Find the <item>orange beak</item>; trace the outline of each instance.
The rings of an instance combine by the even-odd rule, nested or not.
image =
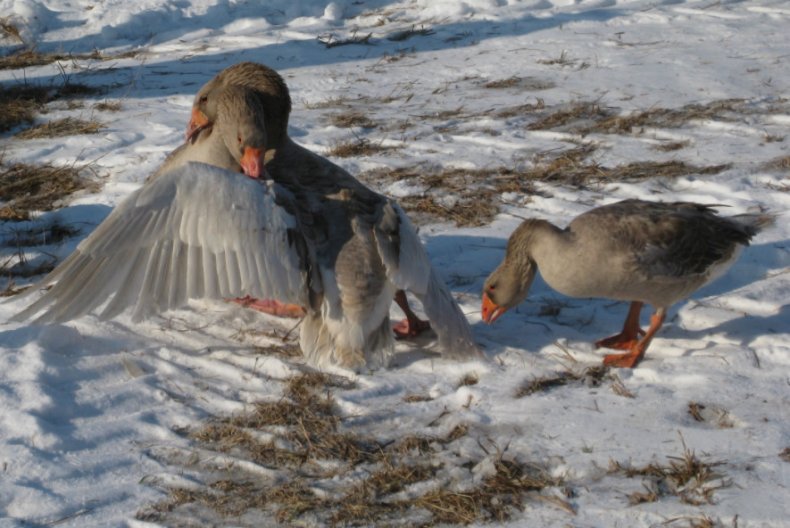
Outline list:
[[[186,132],[186,141],[194,141],[200,132],[209,126],[210,124],[209,120],[205,114],[193,106],[190,120]]]
[[[261,149],[250,147],[246,147],[242,158],[240,164],[245,175],[255,179],[260,179],[266,175],[263,160],[263,153]]]
[[[482,295],[482,317],[483,321],[489,324],[493,323],[498,318],[508,310],[494,303],[485,291]]]

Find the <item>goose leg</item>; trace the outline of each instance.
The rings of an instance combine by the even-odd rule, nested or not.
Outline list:
[[[629,352],[625,354],[609,354],[604,357],[603,364],[610,367],[633,368],[641,361],[653,337],[661,327],[665,319],[666,313],[666,308],[659,308],[654,315],[651,316],[651,323],[644,337],[630,347]]]
[[[612,349],[629,350],[638,342],[640,336],[646,333],[640,328],[639,321],[639,317],[643,303],[638,301],[633,301],[630,306],[622,331],[620,333],[600,340],[595,343],[597,348],[603,347]]]
[[[397,339],[401,339],[416,336],[430,328],[430,322],[419,319],[415,313],[410,308],[405,292],[402,290],[398,290],[395,295],[395,301],[407,317],[393,326],[393,331]]]
[[[282,303],[273,299],[257,299],[248,295],[244,297],[232,299],[230,301],[261,312],[280,317],[299,318],[303,317],[305,313],[304,309],[299,305]]]

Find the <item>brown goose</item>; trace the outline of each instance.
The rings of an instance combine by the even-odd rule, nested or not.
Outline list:
[[[345,190],[354,194],[361,200],[372,200],[380,205],[385,203],[383,197],[374,193],[343,169],[294,143],[287,134],[288,119],[291,109],[291,100],[287,85],[278,73],[265,65],[251,62],[241,62],[223,70],[201,88],[195,97],[191,119],[187,129],[187,137],[191,137],[212,123],[219,114],[217,102],[219,96],[227,86],[242,86],[253,90],[257,95],[263,110],[267,135],[267,150],[277,152],[273,162],[266,165],[268,176],[281,183],[293,183],[297,181],[304,187],[326,196]],[[395,325],[393,329],[398,337],[415,336],[431,327],[429,323],[418,318],[409,305],[405,292],[399,289],[395,293],[395,300],[406,316],[405,320]],[[276,301],[252,301],[252,306],[266,312],[292,315],[295,310]]]
[[[773,216],[765,214],[744,214],[726,218],[717,216],[711,206],[684,202],[666,203],[637,200],[627,200],[590,210],[576,218],[563,230],[544,220],[530,219],[523,222],[509,238],[504,262],[486,279],[483,290],[482,319],[489,324],[525,299],[538,268],[547,284],[561,293],[575,297],[602,297],[632,302],[621,333],[596,342],[596,346],[624,350],[626,354],[611,354],[604,357],[604,365],[632,368],[641,360],[652,339],[663,323],[667,308],[721,275],[736,259],[740,251],[761,228],[773,222]],[[639,315],[644,302],[657,308],[646,333],[639,326]]]
[[[463,359],[481,357],[464,316],[432,268],[417,236],[398,206],[374,194],[360,196],[346,189],[324,194],[295,184],[285,185],[253,179],[201,163],[175,163],[176,167],[164,172],[123,201],[68,259],[43,280],[43,285],[57,284],[15,318],[19,320],[38,315],[37,322],[62,322],[102,307],[99,317],[108,319],[131,307],[134,320],[184,305],[191,298],[225,299],[247,294],[262,298],[276,298],[304,307],[307,313],[301,326],[300,345],[308,360],[319,366],[337,365],[354,368],[384,364],[393,347],[388,315],[392,297],[398,287],[412,290],[420,298],[437,331],[443,355]],[[207,149],[223,144],[235,161],[251,173],[263,160],[247,163],[245,157],[265,152],[260,103],[249,90],[234,86],[222,91],[217,122],[200,132],[199,141],[209,130]],[[410,258],[401,263],[400,250],[408,251]]]

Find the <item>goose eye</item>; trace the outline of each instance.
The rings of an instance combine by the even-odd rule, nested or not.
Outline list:
[[[207,101],[207,96],[204,95],[199,98],[199,103],[206,103]]]
[[[237,135],[237,141],[240,145],[242,143],[242,139],[240,135]]]
[[[494,284],[490,285],[488,287],[489,292],[490,291],[494,291],[496,289],[496,285]]]

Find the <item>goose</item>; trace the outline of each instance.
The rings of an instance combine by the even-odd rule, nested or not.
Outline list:
[[[35,317],[37,323],[60,323],[96,310],[103,320],[130,309],[133,322],[185,305],[189,299],[227,299],[246,294],[262,298],[275,298],[304,307],[305,315],[300,328],[300,346],[308,362],[320,368],[335,366],[354,369],[385,366],[394,348],[388,315],[393,295],[398,287],[416,293],[437,333],[442,355],[463,360],[484,357],[473,341],[468,323],[442,280],[438,277],[408,219],[397,204],[372,193],[360,196],[345,187],[328,193],[307,189],[292,181],[288,186],[269,179],[247,177],[223,168],[189,160],[190,147],[172,165],[121,202],[69,257],[42,280],[41,286],[53,286],[13,319],[19,321]],[[252,177],[265,165],[265,135],[259,100],[247,89],[229,85],[220,96],[219,114],[212,126],[201,130],[195,144],[206,150],[223,148]],[[400,259],[404,251],[410,258]]]
[[[372,200],[383,207],[386,202],[342,168],[296,144],[287,134],[288,120],[292,106],[289,90],[283,78],[274,70],[262,64],[251,62],[241,62],[225,68],[203,86],[196,94],[186,134],[188,138],[210,126],[219,114],[217,104],[218,97],[227,86],[242,86],[253,90],[257,95],[262,106],[267,136],[267,150],[278,153],[273,162],[267,165],[268,176],[279,182],[300,182],[306,187],[324,194],[333,194],[345,188],[363,200]],[[405,291],[399,288],[395,293],[394,299],[406,317],[392,328],[398,338],[413,337],[429,329],[429,322],[420,319],[410,307]],[[262,311],[283,315],[299,315],[299,309],[271,300],[260,300],[248,299],[247,304]]]
[[[664,322],[667,309],[723,274],[736,260],[741,250],[758,231],[775,221],[771,214],[744,214],[728,217],[717,216],[713,206],[687,202],[667,203],[630,199],[592,209],[578,216],[564,230],[542,219],[526,219],[508,239],[505,258],[485,281],[482,294],[482,319],[489,324],[525,299],[538,270],[548,285],[562,294],[574,297],[600,297],[631,302],[621,333],[596,341],[596,346],[627,351],[621,354],[606,354],[603,363],[611,367],[633,368],[641,361],[651,341]],[[644,302],[656,308],[646,332],[640,328],[639,317]]]

